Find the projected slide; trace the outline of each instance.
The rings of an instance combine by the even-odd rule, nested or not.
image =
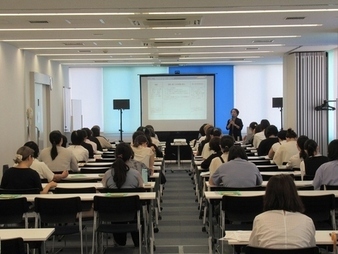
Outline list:
[[[149,101],[148,112],[149,120],[163,120],[206,119],[207,109],[205,106],[207,102],[207,84],[206,80],[187,79],[183,80],[173,80],[169,81],[163,80],[150,80],[148,84],[148,98],[153,98]]]
[[[152,124],[156,130],[162,131],[191,130],[198,130],[203,123],[214,123],[214,75],[140,75],[141,95],[141,113],[142,125]]]

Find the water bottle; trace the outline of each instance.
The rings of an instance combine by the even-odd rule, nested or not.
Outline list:
[[[142,177],[144,184],[147,184],[148,182],[148,169],[144,168],[142,170]]]

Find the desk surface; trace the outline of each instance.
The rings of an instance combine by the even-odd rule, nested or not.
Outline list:
[[[206,199],[222,199],[223,194],[224,195],[239,196],[247,197],[245,196],[257,196],[264,195],[266,191],[206,191],[205,194]],[[338,198],[338,190],[301,190],[297,193],[301,196],[318,196],[323,195],[334,194],[336,198],[337,196]]]
[[[294,181],[295,185],[298,187],[311,186],[313,182],[312,180],[308,180],[306,181]],[[209,189],[211,187],[216,187],[215,185],[211,185],[208,181],[205,183],[207,188]],[[269,181],[263,181],[262,186],[266,187],[268,182]]]
[[[227,240],[229,245],[247,245],[250,237],[251,231],[226,231],[226,236],[221,240]],[[316,233],[315,237],[316,241],[316,244],[320,245],[321,244],[325,245],[327,244],[331,246],[332,242],[330,234],[331,233],[336,231],[324,230],[317,230]]]
[[[154,192],[131,192],[127,193],[89,193],[69,194],[27,194],[17,195],[19,198],[19,196],[26,197],[28,202],[34,202],[35,197],[44,198],[63,198],[76,197],[80,197],[82,201],[93,201],[94,197],[94,196],[111,197],[122,197],[138,195],[139,196],[141,200],[152,200],[156,199],[156,193]]]
[[[23,228],[16,228],[14,229],[0,229],[0,236],[1,240],[11,239],[19,237],[23,238],[24,241],[45,241],[51,236],[55,229],[53,228],[27,228],[29,229]]]
[[[58,182],[57,187],[62,188],[81,188],[94,187],[97,189],[104,188],[102,182],[82,182],[74,183],[72,182],[68,183],[62,182],[64,183],[59,183]],[[143,185],[144,188],[149,189],[153,189],[155,186],[155,182],[148,182],[148,183]],[[42,184],[43,188],[48,184],[44,183]]]

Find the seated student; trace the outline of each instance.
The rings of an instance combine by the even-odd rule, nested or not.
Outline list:
[[[92,131],[88,128],[82,128],[86,133],[86,135],[85,142],[91,145],[94,151],[95,154],[96,152],[97,151],[102,151],[102,149],[101,145],[99,141],[96,137],[93,137]]]
[[[312,247],[316,246],[315,235],[315,228],[312,219],[303,214],[304,208],[301,200],[299,196],[294,182],[291,176],[287,175],[277,175],[272,177],[271,177],[267,185],[264,200],[264,212],[260,214],[254,219],[252,232],[249,241],[249,245],[255,247],[277,249],[291,249]]]
[[[267,127],[270,126],[270,122],[266,119],[262,119],[260,123],[261,130],[260,132],[256,131],[255,132],[253,140],[253,146],[256,148],[258,148],[259,145],[262,140],[266,139],[265,134],[264,132]]]
[[[39,155],[39,149],[38,145],[34,142],[33,141],[29,141],[24,144],[24,146],[28,147],[34,150],[34,159],[30,167],[32,169],[38,172],[39,175],[41,179],[45,179],[49,182],[53,181],[57,182],[60,181],[68,176],[68,171],[64,171],[60,174],[54,174],[48,167],[44,162],[41,162],[37,159]]]
[[[49,139],[52,145],[51,147],[48,147],[42,150],[39,157],[39,160],[45,162],[48,167],[54,172],[58,172],[66,170],[68,171],[71,170],[75,172],[79,171],[76,158],[71,151],[61,146],[62,142],[62,136],[61,132],[56,130],[51,132],[49,136]]]
[[[234,145],[235,141],[233,137],[229,135],[223,135],[220,141],[220,145],[222,153],[222,155],[218,157],[213,158],[210,164],[209,169],[210,174],[209,183],[211,183],[211,178],[215,171],[224,163],[228,161],[228,157],[230,148]]]
[[[101,145],[102,149],[111,149],[113,148],[111,144],[108,139],[103,136],[101,136],[100,131],[100,127],[98,125],[94,125],[96,126],[93,126],[91,130],[94,137],[96,137],[99,141]]]
[[[212,185],[221,186],[221,184],[226,187],[253,187],[258,186],[262,184],[262,177],[257,167],[251,162],[247,162],[247,156],[244,149],[239,146],[232,146],[229,151],[228,161],[220,166],[212,176],[210,181]]]
[[[282,144],[286,142],[286,131],[284,130],[280,130],[282,131],[279,131],[277,135],[279,142],[274,143],[269,151],[268,155],[270,159],[273,159],[275,153]]]
[[[320,154],[318,150],[319,150],[317,143],[313,140],[312,139],[308,139],[305,143],[304,145],[304,149],[307,154],[307,158],[303,160],[300,164],[300,168],[302,177],[306,180],[312,180],[318,168],[323,164],[329,161],[327,157]]]
[[[86,142],[87,132],[85,130],[82,129],[78,131],[81,131],[84,138],[84,139],[81,144],[81,146],[83,146],[88,152],[89,158],[94,158],[94,150],[92,144]],[[94,144],[96,145],[95,142]]]
[[[273,159],[274,162],[279,166],[279,165],[283,165],[283,163],[287,163],[292,156],[299,153],[297,146],[297,134],[290,128],[289,128],[286,133],[286,142],[281,145],[275,153]]]
[[[243,140],[243,144],[248,145],[250,144],[251,146],[253,143],[253,138],[255,133],[255,129],[258,124],[257,122],[251,122],[249,126],[247,135],[245,136],[244,136]]]
[[[147,139],[147,146],[152,149],[155,154],[155,157],[163,157],[163,153],[162,152],[158,147],[158,146],[153,143],[151,136],[151,131],[146,127],[141,126],[137,129],[136,133],[133,134],[133,141],[136,136],[134,135],[139,135],[141,131],[146,137]]]
[[[222,133],[222,130],[219,128],[213,128],[210,134],[211,138],[209,142],[204,144],[201,155],[205,161],[214,151],[211,148],[210,150],[210,145],[209,145],[212,138],[217,137],[221,137]]]
[[[257,149],[258,156],[264,156],[268,155],[269,151],[274,143],[278,142],[279,141],[277,136],[278,132],[278,130],[276,126],[275,125],[271,125],[267,127],[264,132],[266,139],[262,140],[259,145]]]
[[[210,125],[206,125],[205,127],[205,131],[206,135],[204,140],[202,140],[198,147],[197,155],[201,156],[202,154],[203,148],[205,144],[209,142],[211,138],[211,134],[214,128],[214,127]]]
[[[151,125],[146,125],[145,128],[146,128],[150,131],[150,135],[152,143],[157,146],[159,146],[160,142],[156,133],[155,132],[154,127]]]
[[[322,164],[317,170],[313,181],[313,185],[315,189],[319,189],[321,185],[338,185],[338,139],[335,139],[329,143],[328,150],[328,156],[329,162]]]
[[[304,145],[305,143],[308,139],[308,137],[304,135],[302,135],[297,138],[297,148],[299,152],[299,153],[296,154],[290,157],[290,158],[286,165],[286,168],[294,168],[299,169],[301,161],[302,161],[307,158],[307,154],[304,149]]]
[[[134,159],[143,163],[151,170],[151,174],[153,174],[154,168],[153,170],[154,164],[155,155],[152,149],[147,146],[147,143],[148,141],[145,135],[143,135],[145,134],[136,136],[133,142],[132,149],[134,153]]]
[[[106,171],[102,180],[103,187],[118,189],[133,188],[143,187],[143,182],[141,174],[135,169],[128,166],[127,162],[132,158],[133,152],[129,144],[121,143],[116,146],[116,160],[113,164],[111,170]],[[115,242],[119,245],[124,246],[126,245],[127,235],[126,233],[115,233],[113,234]],[[139,246],[138,232],[132,232],[131,235],[135,246]]]
[[[80,162],[87,162],[89,158],[89,154],[88,150],[81,145],[83,143],[84,139],[84,131],[80,130],[76,130],[78,131],[73,131],[71,135],[71,141],[72,143],[67,149],[71,151],[76,158],[77,161]]]
[[[51,188],[56,187],[58,184],[52,181],[47,184],[44,189],[42,188],[41,181],[38,173],[34,170],[30,168],[34,160],[34,150],[28,147],[24,146],[19,148],[16,154],[14,161],[16,164],[16,166],[10,168],[4,172],[1,182],[1,188],[6,189],[39,189],[41,194],[47,194]]]
[[[68,146],[68,140],[66,136],[64,135],[62,135],[62,142],[61,146],[65,148],[69,147]]]
[[[207,169],[209,168],[211,162],[214,158],[219,157],[222,155],[221,147],[220,146],[220,137],[216,136],[217,137],[213,137],[208,144],[209,148],[212,153],[201,163],[201,168],[206,170]]]
[[[203,140],[205,139],[205,134],[206,136],[204,129],[204,128],[207,124],[208,123],[204,123],[199,129],[197,139],[195,141],[194,146],[194,150],[197,151],[198,149],[198,147]]]

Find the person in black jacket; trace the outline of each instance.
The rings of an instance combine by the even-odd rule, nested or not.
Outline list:
[[[226,128],[228,131],[229,129],[229,135],[234,137],[235,140],[238,141],[242,140],[242,136],[241,131],[243,127],[242,119],[238,118],[239,112],[239,110],[235,108],[234,108],[230,110],[231,116],[231,118],[227,121]]]

